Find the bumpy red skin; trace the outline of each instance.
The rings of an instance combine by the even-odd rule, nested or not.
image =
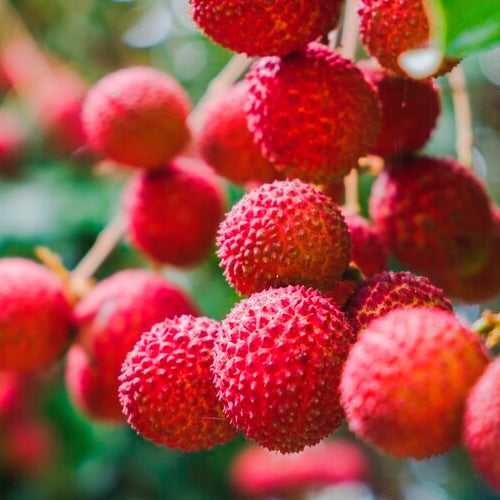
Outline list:
[[[337,205],[317,188],[297,180],[267,183],[245,195],[230,211],[220,226],[217,239],[218,253],[226,280],[242,295],[249,295],[267,288],[300,284],[326,290],[332,289],[349,263],[350,257],[350,239],[347,227]]]
[[[184,314],[198,314],[198,310],[184,292],[160,277],[144,270],[125,270],[117,273],[99,283],[74,307],[78,330],[77,344],[70,349],[66,366],[66,382],[69,393],[76,406],[83,412],[92,418],[107,423],[124,423],[124,419],[118,399],[118,378],[123,361],[143,333],[162,320]]]
[[[368,326],[374,320],[387,314],[395,309],[402,308],[427,307],[451,311],[452,307],[451,302],[445,296],[442,290],[433,285],[426,277],[415,275],[409,272],[383,272],[368,279],[360,284],[344,306],[344,310],[354,331],[358,332]]]
[[[387,270],[387,260],[388,256],[384,246],[375,228],[365,219],[359,215],[351,214],[344,215],[351,237],[351,259],[360,270],[364,276],[368,277]]]
[[[120,403],[130,425],[141,435],[159,445],[190,451],[212,447],[230,440],[237,432],[229,423],[217,398],[210,368],[213,360],[213,348],[215,339],[220,330],[220,323],[206,318],[195,318],[191,316],[181,316],[174,319],[168,319],[154,326],[151,331],[146,332],[128,355],[123,365],[120,380]]]
[[[403,264],[422,272],[431,278],[437,273],[446,270],[464,275],[470,274],[477,270],[485,259],[493,234],[494,227],[488,196],[481,181],[467,169],[452,159],[425,157],[413,157],[399,163],[395,161],[386,164],[386,169],[377,179],[372,189],[369,205],[371,218],[385,245]]]
[[[265,0],[196,0],[190,0],[192,17],[205,34],[218,43],[231,50],[253,56],[277,55],[282,56],[305,48],[307,44],[324,34],[335,24],[339,14],[341,0],[276,0],[272,2]]]
[[[361,40],[370,55],[374,56],[383,67],[405,77],[405,73],[399,65],[398,58],[405,51],[424,47],[428,45],[430,36],[428,19],[425,10],[423,0],[362,0],[358,13],[360,17],[360,32]],[[443,75],[452,69],[458,61],[446,57],[434,76]]]
[[[268,290],[253,295],[237,304],[222,323],[222,333],[215,344],[213,369],[215,385],[229,420],[247,436],[266,448],[284,453],[298,452],[317,443],[340,426],[343,416],[338,397],[338,387],[342,367],[354,337],[347,320],[332,301],[316,290],[299,286]]]
[[[215,169],[218,174],[237,184],[245,184],[249,182],[270,182],[278,178],[278,173],[273,166],[263,155],[259,146],[255,143],[247,125],[244,103],[248,84],[244,82],[240,82],[225,93],[213,99],[207,106],[204,116],[204,121],[198,137],[198,146],[201,154],[205,161]]]
[[[224,194],[213,171],[203,163],[193,159],[177,158],[166,167],[139,174],[129,185],[124,196],[124,206],[128,221],[128,235],[133,245],[146,254],[149,258],[160,263],[183,267],[195,265],[205,258],[210,252],[213,246],[219,222],[223,217],[225,206]]]
[[[177,82],[167,74],[153,68],[140,66],[119,70],[104,77],[89,90],[83,106],[83,126],[90,147],[107,158],[133,167],[152,168],[160,167],[168,162],[184,148],[189,140],[190,134],[186,121],[190,108],[190,103],[186,94]]]
[[[475,467],[486,481],[496,490],[500,492],[500,457],[498,453],[500,445],[500,388],[499,384],[500,374],[500,358],[496,358],[489,366],[472,389],[467,399],[463,428],[463,441]]]
[[[284,58],[271,57],[262,59],[254,64],[247,78],[250,84],[247,95],[246,108],[249,128],[263,152],[275,165],[277,169],[283,171],[290,177],[298,177],[306,181],[325,183],[340,179],[356,165],[358,158],[366,154],[377,136],[380,124],[380,105],[374,90],[367,82],[360,71],[353,63],[318,43],[311,43],[304,52],[293,54]]]
[[[30,371],[43,368],[57,361],[70,340],[73,323],[71,309],[64,292],[62,283],[55,274],[37,263],[21,258],[2,258],[0,262],[0,324],[0,370]]]
[[[316,488],[344,482],[356,482],[365,483],[369,481],[370,471],[370,465],[368,459],[359,445],[347,440],[336,440],[334,441],[325,441],[314,447],[306,449],[299,454],[285,455],[277,454],[256,446],[245,448],[235,459],[231,467],[231,480],[237,490],[246,495],[261,498],[267,496],[316,489]]]
[[[377,90],[382,109],[382,119],[379,133],[374,145],[370,149],[371,154],[387,157],[413,152],[421,148],[429,140],[431,133],[435,127],[440,111],[440,101],[438,87],[430,80],[413,80],[394,75],[383,69],[377,69],[372,66],[360,65],[367,79],[374,85]]]
[[[372,322],[360,335],[358,340],[351,350],[343,372],[341,384],[341,399],[352,432],[387,453],[399,457],[425,458],[448,451],[459,443],[463,413],[467,394],[488,363],[488,355],[477,336],[462,326],[451,312],[427,308],[396,309],[387,315]]]

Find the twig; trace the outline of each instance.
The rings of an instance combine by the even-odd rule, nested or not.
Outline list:
[[[451,90],[454,108],[456,131],[456,149],[458,160],[464,165],[470,168],[472,165],[472,149],[473,143],[472,120],[472,116],[467,87],[466,77],[462,65],[458,65],[453,70],[448,77]]]
[[[358,172],[356,168],[353,168],[349,174],[344,178],[345,194],[345,202],[344,207],[345,211],[351,214],[358,214],[360,211],[358,185]]]

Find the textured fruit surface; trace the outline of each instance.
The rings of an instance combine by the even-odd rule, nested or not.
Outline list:
[[[346,319],[333,302],[316,290],[299,286],[267,290],[253,295],[237,304],[222,323],[222,332],[215,345],[214,364],[215,384],[229,420],[247,436],[266,448],[287,453],[300,451],[306,446],[314,445],[339,427],[343,419],[343,413],[339,403],[338,387],[342,367],[354,337]]]
[[[288,176],[319,183],[327,183],[343,177],[352,167],[356,166],[358,158],[366,154],[376,138],[380,124],[380,109],[378,99],[373,88],[368,84],[360,70],[350,61],[320,44],[311,42],[304,52],[293,54],[284,58],[272,57],[264,58],[254,64],[247,78],[250,84],[246,104],[249,128],[265,155]]]
[[[380,130],[374,145],[370,148],[370,153],[385,157],[412,152],[421,148],[429,140],[431,133],[435,127],[440,111],[439,88],[430,80],[414,80],[394,75],[385,70],[370,66],[360,65],[367,79],[376,87],[381,104],[382,118]]]
[[[411,457],[419,459],[446,452],[459,443],[463,413],[467,394],[488,363],[488,356],[476,335],[463,327],[451,312],[427,308],[396,309],[385,316],[374,321],[361,333],[358,340],[351,350],[343,372],[341,384],[341,397],[351,431],[385,452],[400,457]]]
[[[500,456],[498,452],[500,445],[500,359],[497,358],[487,369],[473,388],[467,400],[463,429],[463,437],[466,449],[469,453],[476,468],[490,485],[500,492]]]
[[[198,137],[198,144],[201,154],[205,161],[215,169],[218,174],[238,184],[243,184],[254,181],[261,182],[271,182],[277,178],[278,173],[273,166],[263,155],[259,147],[254,141],[248,128],[244,105],[245,97],[249,85],[245,82],[240,82],[225,93],[214,98],[207,106],[204,116],[204,121]]]
[[[185,315],[159,323],[143,335],[125,360],[120,378],[120,403],[130,425],[142,436],[158,444],[187,451],[208,448],[225,442],[235,435],[236,431],[228,422],[217,399],[210,368],[213,361],[213,349],[215,338],[219,334],[220,324],[207,318],[196,318]]]
[[[0,262],[0,351],[0,370],[31,370],[43,368],[57,360],[70,340],[72,324],[72,315],[70,306],[64,292],[62,283],[56,275],[42,266],[29,260],[20,258],[2,258]]]
[[[386,247],[404,264],[422,272],[432,278],[433,274],[447,270],[465,275],[474,272],[483,262],[493,235],[494,226],[488,196],[481,181],[467,169],[453,159],[425,157],[413,157],[401,162],[394,161],[386,164],[386,169],[378,178],[373,186],[370,198],[370,216]]]
[[[334,441],[325,441],[311,448],[306,448],[302,453],[283,455],[255,446],[245,448],[235,459],[231,468],[231,480],[237,490],[244,494],[261,497],[273,494],[297,492],[303,490],[311,490],[318,487],[346,482],[368,482],[370,474],[370,465],[367,457],[360,446],[351,441],[338,439]]]
[[[387,268],[387,253],[381,240],[375,228],[365,219],[359,215],[351,214],[344,215],[351,237],[351,259],[354,263],[366,277],[385,271]]]
[[[166,167],[139,174],[129,185],[125,193],[124,203],[128,222],[128,235],[133,245],[155,261],[176,266],[190,266],[196,264],[207,256],[212,248],[219,223],[223,216],[225,202],[223,192],[212,170],[203,163],[193,159],[177,158]]]
[[[189,140],[190,134],[186,123],[186,119],[190,109],[190,104],[187,96],[177,82],[167,74],[153,68],[139,66],[122,69],[107,75],[95,84],[88,93],[83,106],[83,124],[89,145],[97,152],[114,161],[136,167],[154,168],[163,165],[182,150]]]
[[[425,10],[423,0],[362,0],[358,13],[360,17],[360,32],[361,40],[370,55],[375,56],[382,66],[398,74],[405,75],[398,62],[399,57],[404,51],[422,48],[428,45],[430,36],[428,19]],[[453,60],[445,59],[434,76],[445,74],[457,63]]]
[[[122,364],[127,354],[141,337],[142,333],[149,330],[155,324],[165,319],[184,314],[198,314],[197,309],[185,293],[159,276],[144,270],[125,270],[117,273],[99,283],[76,305],[75,314],[78,331],[77,344],[70,349],[66,366],[66,382],[69,393],[76,406],[90,417],[103,421],[121,423],[124,419],[118,399],[118,378]]]
[[[445,296],[442,290],[433,285],[426,277],[415,275],[409,272],[384,272],[368,279],[359,285],[346,304],[344,309],[354,331],[357,332],[365,328],[375,319],[385,315],[395,309],[400,308],[429,307],[452,311],[452,306],[450,302]]]
[[[232,208],[220,226],[217,240],[218,252],[226,280],[243,296],[272,287],[300,284],[326,290],[332,288],[348,264],[350,257],[350,237],[339,208],[334,202],[315,187],[297,180],[285,181],[276,181],[271,184],[265,184],[247,194]]]
[[[192,16],[201,29],[216,42],[231,50],[253,56],[276,55],[285,55],[304,48],[310,42],[324,34],[334,25],[339,13],[341,0],[275,0],[271,2],[264,0],[190,0]]]

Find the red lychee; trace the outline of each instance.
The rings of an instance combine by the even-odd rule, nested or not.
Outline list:
[[[275,164],[276,168],[291,176],[318,183],[329,183],[342,178],[352,168],[356,166],[358,158],[366,154],[377,136],[380,124],[380,107],[375,91],[365,79],[362,73],[353,63],[319,43],[311,43],[304,52],[292,54],[284,58],[273,57],[265,58],[254,64],[248,76],[250,85],[246,105],[249,128],[264,154]]]
[[[409,272],[383,272],[368,279],[359,285],[346,304],[344,310],[354,331],[357,332],[365,328],[375,319],[385,315],[394,309],[401,308],[428,307],[451,311],[452,307],[451,303],[444,295],[443,291],[435,286],[425,277],[415,275]]]
[[[452,312],[428,308],[397,309],[371,323],[360,335],[358,340],[351,350],[343,371],[341,386],[341,398],[351,431],[385,452],[400,457],[411,457],[419,459],[446,452],[459,443],[462,419],[467,394],[488,363],[488,356],[477,336],[461,325]]]
[[[253,56],[276,55],[285,55],[304,48],[307,44],[324,34],[333,26],[339,15],[341,0],[275,0],[271,2],[264,0],[190,0],[194,20],[203,31],[216,42],[231,50]]]
[[[405,75],[398,61],[399,56],[409,50],[418,49],[428,46],[430,39],[429,21],[425,8],[424,0],[362,0],[361,6],[358,12],[360,19],[360,32],[361,40],[370,55],[375,56],[382,66],[400,75]],[[445,58],[434,76],[438,76],[446,73],[456,64],[456,60]]]
[[[20,121],[17,115],[4,109],[0,110],[0,173],[5,174],[15,170],[21,160],[23,149],[27,141],[27,131]]]
[[[176,266],[191,266],[196,264],[208,255],[214,243],[218,225],[224,214],[225,200],[223,192],[213,171],[200,161],[184,158],[177,158],[164,168],[141,173],[131,182],[125,193],[124,204],[128,222],[128,235],[133,245],[155,261]]]
[[[380,130],[374,145],[370,148],[370,153],[384,157],[388,157],[413,152],[421,148],[429,140],[431,133],[435,127],[440,111],[440,101],[438,87],[430,80],[414,80],[395,75],[368,63],[360,66],[367,79],[374,85],[377,90],[382,110],[382,118]]]
[[[284,453],[301,451],[304,447],[316,444],[340,426],[343,416],[338,397],[338,386],[342,367],[354,337],[348,322],[333,302],[318,291],[300,286],[267,290],[253,295],[237,304],[222,323],[222,332],[215,345],[213,370],[215,384],[229,420],[247,436],[266,448]]]
[[[190,108],[188,97],[178,83],[171,76],[154,68],[137,66],[124,69],[109,74],[96,83],[89,91],[83,106],[83,124],[89,145],[97,152],[114,161],[136,167],[153,168],[159,167],[170,161],[176,154],[180,153],[189,140],[190,134],[186,121]]]
[[[57,360],[70,340],[72,321],[71,309],[63,289],[63,284],[55,274],[35,262],[21,258],[2,258],[0,262],[0,324],[0,370],[33,370],[43,368]]]
[[[386,169],[377,179],[372,189],[370,200],[370,214],[374,224],[386,246],[404,264],[424,273],[432,279],[434,273],[458,272],[464,275],[471,274],[477,270],[485,259],[493,234],[494,227],[488,196],[482,183],[474,174],[453,159],[425,157],[412,157],[400,162],[389,162]]]
[[[232,438],[237,432],[228,422],[217,399],[210,368],[213,361],[213,348],[215,339],[219,334],[220,324],[207,318],[196,318],[185,315],[172,319],[168,319],[154,326],[151,331],[144,333],[140,340],[126,358],[122,368],[119,393],[121,405],[130,425],[141,435],[157,444],[186,451],[208,448],[221,444]]]
[[[496,358],[489,366],[472,389],[467,400],[463,428],[463,438],[465,446],[471,457],[474,465],[484,478],[495,490],[500,491],[500,456],[498,452],[500,445],[500,387],[499,383],[500,371],[500,358]]]
[[[123,270],[100,282],[75,306],[75,315],[78,331],[77,344],[70,349],[66,366],[66,382],[69,393],[76,406],[92,418],[110,423],[123,423],[124,419],[118,399],[118,378],[123,361],[143,333],[162,320],[184,314],[198,314],[197,308],[183,291],[174,285],[165,281],[159,276],[144,270]]]
[[[230,211],[220,226],[217,240],[218,252],[226,279],[243,296],[272,287],[301,284],[329,291],[341,276],[350,259],[350,237],[339,208],[332,200],[315,187],[297,180],[287,181],[278,181],[258,187],[243,197]]]
[[[263,155],[259,147],[254,141],[248,128],[244,106],[244,102],[248,86],[247,82],[240,82],[225,93],[211,100],[205,109],[203,125],[198,136],[198,144],[201,154],[205,161],[215,169],[218,174],[238,184],[244,184],[248,182],[270,182],[278,178],[278,173],[267,159]]]

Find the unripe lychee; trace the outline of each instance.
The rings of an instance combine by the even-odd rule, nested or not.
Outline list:
[[[139,339],[143,333],[162,320],[184,314],[198,314],[197,309],[187,295],[174,285],[167,282],[159,276],[144,270],[123,270],[97,284],[75,307],[75,315],[78,331],[77,344],[70,349],[66,366],[66,378],[67,388],[72,399],[78,408],[92,418],[111,423],[123,423],[124,419],[118,399],[118,378],[122,364],[127,354]]]
[[[243,296],[272,287],[300,284],[326,290],[332,288],[350,261],[350,237],[339,208],[332,200],[315,187],[297,180],[267,183],[253,190],[242,198],[230,211],[220,226],[217,239],[218,253],[226,279]]]
[[[353,63],[319,43],[311,43],[304,52],[292,54],[284,58],[272,57],[265,58],[254,64],[248,76],[250,85],[246,105],[249,128],[264,154],[275,164],[276,168],[291,176],[318,183],[328,183],[342,178],[352,168],[356,166],[358,158],[366,154],[377,136],[380,124],[380,106],[374,89],[365,79],[361,71]]]
[[[203,31],[216,42],[231,50],[253,56],[276,55],[285,55],[304,48],[307,44],[324,34],[333,26],[339,15],[341,0],[275,0],[271,2],[264,0],[190,0],[194,20]]]
[[[370,55],[375,56],[382,66],[400,75],[405,75],[398,61],[399,56],[409,50],[418,49],[428,46],[430,41],[430,35],[429,22],[423,0],[362,0],[358,13],[360,17],[360,34],[361,40]],[[446,73],[456,64],[456,60],[445,58],[434,76],[438,76]]]
[[[433,274],[447,270],[467,275],[477,270],[485,259],[493,234],[493,223],[489,200],[483,184],[471,171],[452,159],[425,157],[412,157],[400,162],[389,162],[373,186],[370,199],[370,214],[374,224],[386,246],[404,264],[424,273],[432,278]]]
[[[83,106],[83,124],[89,145],[97,152],[114,161],[136,167],[153,168],[162,166],[182,150],[189,140],[190,134],[186,122],[190,107],[190,103],[184,91],[172,77],[154,68],[140,66],[123,69],[107,75],[99,81],[89,90]]]
[[[124,197],[125,212],[128,219],[128,235],[133,245],[155,261],[176,266],[190,266],[196,264],[208,255],[214,243],[218,225],[224,214],[224,194],[213,171],[200,161],[186,158],[177,158],[164,168],[140,173],[129,185]]]
[[[62,281],[48,269],[30,260],[19,258],[2,258],[0,264],[0,370],[33,370],[43,368],[57,360],[70,340],[72,325],[72,315],[70,306],[64,292]]]
[[[278,450],[284,453],[301,451],[304,447],[314,445],[341,425],[343,416],[338,397],[338,386],[343,365],[354,336],[346,319],[333,302],[318,291],[300,286],[272,289],[255,294],[237,304],[222,323],[222,332],[216,343],[214,353],[214,381],[230,422],[259,444],[271,450]]]
[[[451,303],[444,295],[443,291],[435,286],[425,277],[415,275],[409,272],[383,272],[372,277],[361,283],[345,305],[344,310],[354,331],[357,332],[367,327],[375,319],[385,315],[395,309],[402,308],[428,307],[451,311],[452,307]]]
[[[380,130],[374,145],[370,148],[370,153],[386,157],[408,153],[418,150],[429,140],[431,133],[435,127],[440,111],[439,88],[430,80],[414,80],[391,74],[386,70],[379,68],[375,65],[366,64],[360,66],[366,77],[377,89],[382,111],[382,118]]]
[[[168,319],[154,326],[151,331],[145,332],[139,341],[128,355],[123,365],[120,380],[120,403],[130,425],[142,436],[158,444],[187,451],[208,448],[221,444],[232,438],[237,432],[228,422],[217,399],[210,368],[213,361],[213,349],[215,338],[219,334],[220,324],[207,318],[195,318],[191,316],[180,316],[173,319]]]
[[[488,356],[478,337],[460,324],[452,312],[427,308],[396,309],[385,316],[374,321],[360,333],[358,340],[351,350],[343,371],[341,386],[342,402],[351,430],[360,437],[387,453],[400,457],[411,457],[419,459],[446,452],[458,444],[460,439],[462,419],[467,394],[488,363]]]
[[[259,147],[254,141],[248,128],[244,105],[245,98],[248,86],[247,82],[240,82],[225,93],[214,98],[206,107],[203,124],[198,136],[198,145],[203,159],[216,170],[218,174],[238,184],[244,184],[248,182],[270,182],[278,178],[278,173],[273,166],[263,155]]]
[[[464,444],[470,455],[474,465],[484,478],[495,490],[500,491],[500,456],[498,452],[500,445],[500,358],[496,358],[489,366],[477,382],[468,396],[464,418],[463,431]]]

